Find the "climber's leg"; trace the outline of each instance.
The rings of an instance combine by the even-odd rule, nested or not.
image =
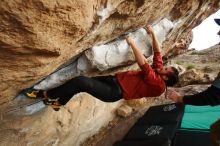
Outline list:
[[[107,76],[95,77],[91,78],[83,76],[79,76],[79,77],[74,78],[71,80],[60,86],[55,88],[48,91],[47,92],[48,97],[53,98],[59,98],[59,102],[63,105],[67,103],[74,95],[80,92],[86,92],[103,101],[108,102],[113,102],[121,99],[122,97],[121,90],[117,82],[116,81],[115,77],[111,76]]]

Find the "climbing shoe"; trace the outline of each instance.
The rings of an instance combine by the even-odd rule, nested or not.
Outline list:
[[[26,89],[25,93],[24,91],[25,96],[29,97],[30,98],[44,98],[43,90],[38,90],[31,88],[33,89]]]
[[[58,99],[51,99],[47,98],[49,99],[44,100],[44,104],[48,105],[48,106],[53,108],[55,111],[59,111],[60,107],[63,106],[59,103]]]

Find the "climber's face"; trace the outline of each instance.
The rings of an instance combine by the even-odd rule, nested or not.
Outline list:
[[[162,67],[164,68],[157,69],[156,72],[165,80],[167,80],[167,75],[173,73],[173,71],[172,67]]]
[[[162,74],[165,75],[166,75],[173,72],[173,71],[171,67],[165,67],[158,69],[157,72],[162,75]]]

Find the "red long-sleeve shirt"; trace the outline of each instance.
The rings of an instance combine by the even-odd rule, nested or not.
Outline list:
[[[154,54],[153,61],[153,65],[151,66],[147,63],[141,66],[141,70],[139,71],[130,71],[118,73],[117,72],[116,77],[122,89],[123,93],[123,98],[127,100],[131,99],[135,99],[145,97],[154,97],[159,96],[164,92],[166,87],[165,84],[164,80],[162,79],[160,75],[155,72],[155,69],[164,67],[163,66],[163,62],[162,57],[160,52],[155,52]]]

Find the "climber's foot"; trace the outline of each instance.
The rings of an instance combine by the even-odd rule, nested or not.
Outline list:
[[[49,98],[46,100],[44,100],[44,104],[45,104],[51,107],[56,111],[60,111],[58,110],[60,109],[62,105],[59,103],[58,99],[49,99]]]
[[[38,90],[31,88],[30,89],[26,89],[24,92],[24,95],[30,98],[36,98],[34,99],[40,98],[44,98],[43,90]]]

